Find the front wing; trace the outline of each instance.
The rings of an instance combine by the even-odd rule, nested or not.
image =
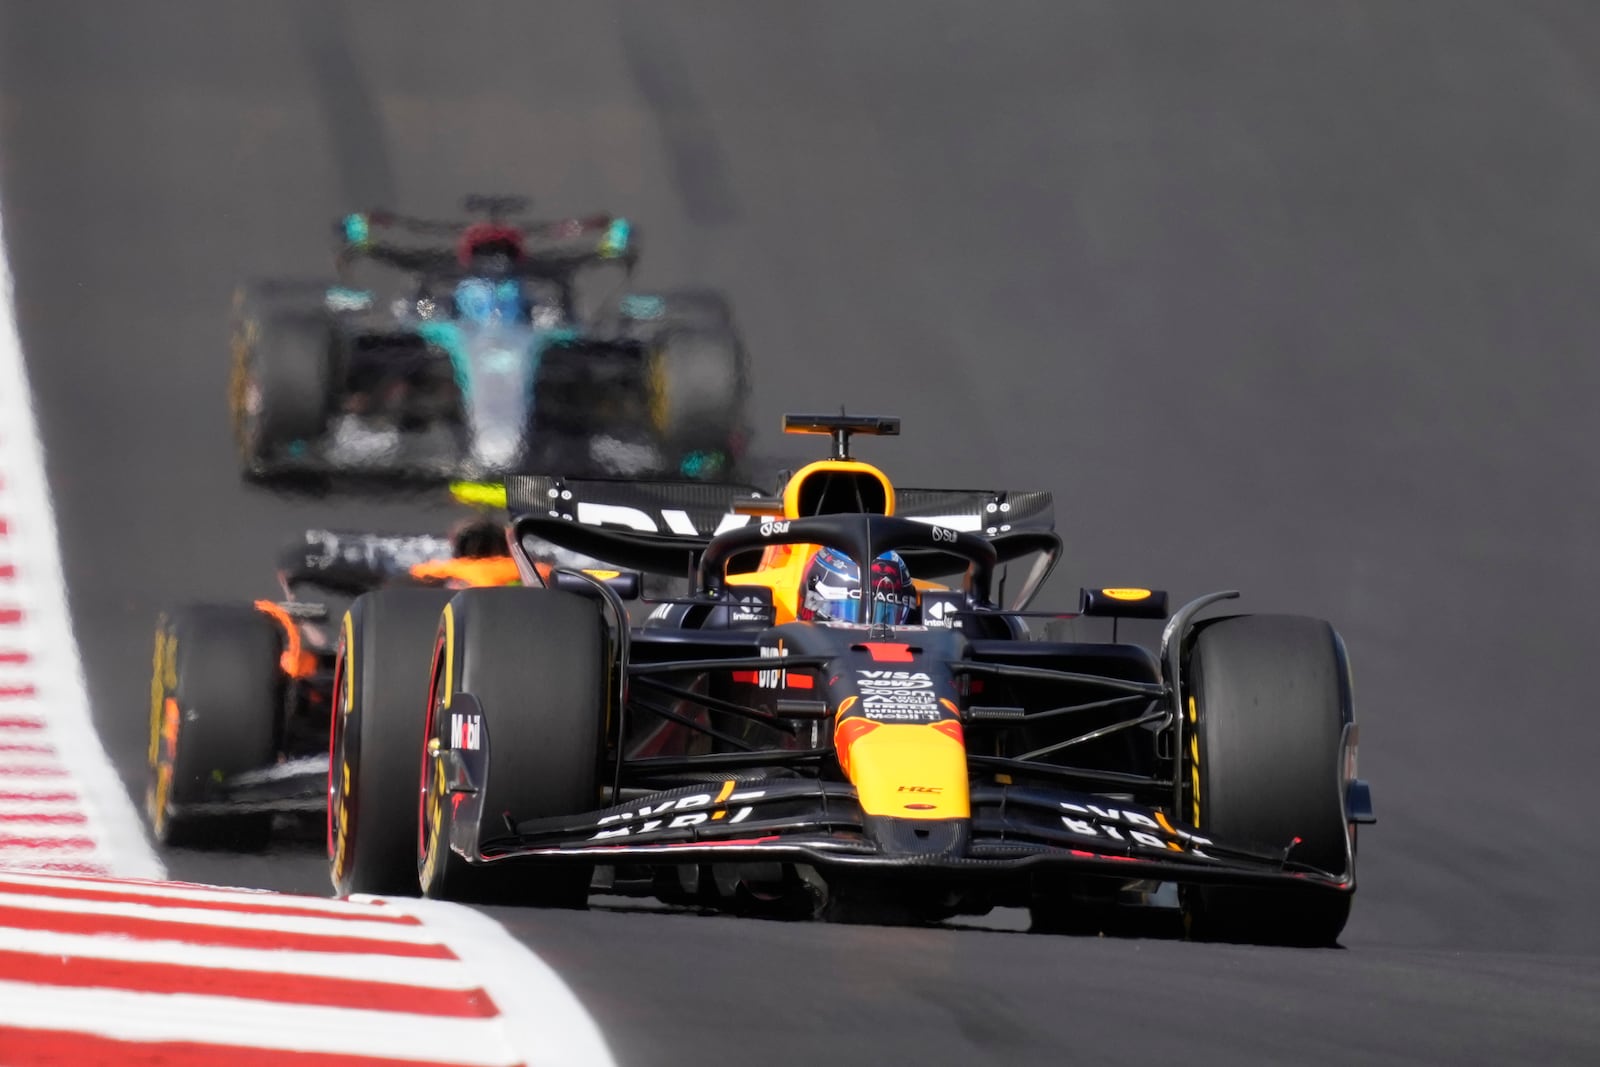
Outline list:
[[[1034,786],[975,784],[971,791],[971,821],[888,819],[863,814],[851,785],[796,778],[714,782],[659,793],[594,813],[482,828],[458,805],[450,845],[471,863],[488,864],[519,860],[654,864],[789,862],[817,866],[919,870],[971,877],[1049,867],[1129,879],[1186,883],[1304,884],[1353,890],[1353,862],[1342,872],[1323,871],[1295,861],[1292,843],[1244,846],[1214,841],[1152,809],[1079,793]]]

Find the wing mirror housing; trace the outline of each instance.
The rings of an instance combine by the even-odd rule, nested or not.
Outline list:
[[[638,600],[641,594],[642,577],[640,572],[585,568],[580,572],[562,569],[551,572],[547,587],[585,595],[595,595],[594,582],[601,582],[613,591],[622,601]]]
[[[1134,587],[1112,587],[1108,588],[1081,588],[1079,616],[1091,617],[1134,618],[1145,619],[1166,619],[1168,614],[1168,595],[1166,591]]]

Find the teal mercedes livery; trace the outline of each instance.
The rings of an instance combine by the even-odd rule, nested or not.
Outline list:
[[[351,214],[337,221],[336,282],[262,282],[240,288],[235,305],[231,407],[245,476],[268,484],[340,474],[482,479],[534,468],[624,476],[668,474],[700,480],[734,476],[744,449],[748,361],[728,304],[720,294],[703,288],[636,292],[637,229],[629,219],[607,215],[540,223],[512,218],[527,206],[521,197],[469,197],[464,221],[430,221],[378,210]]]

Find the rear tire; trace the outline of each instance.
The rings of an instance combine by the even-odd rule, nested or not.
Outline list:
[[[328,845],[331,879],[337,894],[366,893],[416,896],[419,891],[414,860],[417,837],[417,753],[426,720],[430,649],[440,612],[452,594],[441,589],[391,588],[358,597],[344,618],[336,660],[330,746]]]
[[[273,813],[184,814],[183,806],[216,801],[212,786],[233,775],[272,766],[276,759],[285,691],[279,660],[283,646],[283,633],[274,621],[247,605],[186,606],[158,620],[152,687],[146,814],[156,842],[169,847],[195,846],[255,852],[267,846],[271,835]]]
[[[450,748],[449,712],[443,701],[447,681],[451,694],[471,694],[483,709],[489,763],[481,823],[486,836],[502,835],[507,812],[518,821],[593,811],[599,807],[600,770],[609,690],[608,634],[597,602],[555,589],[484,588],[459,591],[438,631],[429,737]],[[439,765],[424,753],[422,833],[415,862],[426,897],[578,908],[586,906],[593,866],[519,861],[476,867],[448,848],[450,810],[433,769]]]
[[[730,329],[672,329],[657,336],[652,357],[652,420],[675,463],[698,453],[722,453],[722,467],[708,471],[712,476],[732,465],[742,450],[744,406],[748,390],[745,354],[736,334]],[[685,470],[692,477],[700,472]]]
[[[239,313],[234,326],[230,404],[243,473],[249,478],[267,478],[278,472],[297,445],[304,445],[324,435],[332,405],[333,379],[331,336],[327,319],[311,311],[291,311],[244,297],[239,299]]]
[[[1298,836],[1289,858],[1335,874],[1347,873],[1347,828],[1343,802],[1343,729],[1352,719],[1349,670],[1342,641],[1327,621],[1296,616],[1257,615],[1223,619],[1204,625],[1193,643],[1186,677],[1196,758],[1186,752],[1185,773],[1190,782],[1191,820],[1218,842],[1273,851],[1287,849]],[[1183,892],[1184,919],[1189,934],[1196,939],[1303,945],[1334,945],[1348,918],[1354,892],[1306,885],[1267,889],[1192,885]]]

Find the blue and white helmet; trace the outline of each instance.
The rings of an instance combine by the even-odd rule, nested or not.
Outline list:
[[[870,566],[869,580],[864,587],[856,564],[848,555],[825,546],[814,557],[807,570],[797,614],[798,619],[862,624],[903,625],[909,619],[918,602],[918,594],[907,565],[899,554],[891,551],[879,555]]]
[[[498,280],[476,276],[463,279],[456,286],[453,295],[457,314],[466,321],[482,325],[494,322],[517,322],[526,316],[526,301],[519,284],[515,279],[503,278]]]

